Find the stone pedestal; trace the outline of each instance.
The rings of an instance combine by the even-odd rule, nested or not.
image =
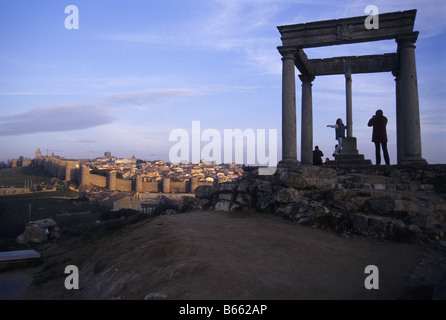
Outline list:
[[[335,156],[335,161],[332,161],[328,164],[337,165],[372,165],[371,160],[365,159],[364,155],[359,153],[357,149],[357,141],[355,137],[347,137],[343,139],[343,146],[340,152],[340,154]]]

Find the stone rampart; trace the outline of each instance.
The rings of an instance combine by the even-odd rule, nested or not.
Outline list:
[[[157,181],[153,181],[155,182],[142,182],[142,192],[148,192],[157,193],[161,191],[160,183]]]
[[[199,186],[214,186],[213,182],[201,180],[194,178],[183,181],[173,181],[169,178],[165,178],[160,181],[144,181],[140,175],[133,180],[118,179],[116,176],[116,171],[110,171],[107,175],[107,177],[90,173],[91,169],[88,166],[80,165],[78,161],[72,160],[68,160],[61,158],[52,156],[38,159],[34,159],[34,164],[41,166],[55,177],[67,181],[76,180],[80,185],[87,186],[94,186],[106,188],[112,191],[133,192],[150,192],[157,193],[161,192],[168,193],[192,193]]]
[[[116,181],[116,190],[119,191],[128,192],[132,191],[132,180],[128,180],[118,179]]]
[[[187,188],[187,182],[185,181],[171,181],[170,184],[170,192],[175,193],[185,193],[188,191]]]

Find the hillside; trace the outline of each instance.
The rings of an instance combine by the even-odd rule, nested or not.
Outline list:
[[[25,186],[25,180],[30,181],[35,185],[42,183],[46,184],[50,183],[52,177],[43,167],[33,166],[28,167],[21,167],[9,168],[0,170],[0,186],[7,187],[20,187],[20,188]]]
[[[219,212],[205,211],[155,217],[124,228],[96,241],[74,244],[61,241],[41,245],[38,249],[47,258],[41,272],[36,275],[34,285],[21,294],[21,299],[143,299],[148,296],[166,299],[388,299],[431,298],[435,281],[441,267],[446,265],[445,253],[425,245],[382,241],[360,238],[348,238],[332,233],[298,225],[275,216],[252,212]],[[80,290],[66,290],[64,286],[64,268],[68,265],[77,265],[80,273]],[[364,286],[366,276],[364,272],[366,265],[376,265],[379,269],[379,290],[366,290]],[[67,245],[73,248],[67,251]]]

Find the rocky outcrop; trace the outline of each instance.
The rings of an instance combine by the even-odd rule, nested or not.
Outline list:
[[[335,168],[310,166],[301,166],[292,168],[278,168],[274,175],[258,175],[256,170],[245,171],[245,176],[239,180],[220,184],[218,188],[208,187],[198,187],[195,192],[198,206],[204,209],[210,209],[218,211],[249,210],[254,209],[284,217],[299,224],[355,235],[400,241],[418,241],[423,242],[446,239],[446,197],[445,193],[446,166],[426,166],[422,168],[398,167]]]
[[[45,242],[49,240],[56,239],[60,237],[59,233],[59,229],[56,222],[52,219],[44,219],[38,220],[28,222],[25,226],[25,229],[23,233],[17,237],[16,241],[20,244],[24,245],[31,243],[41,243]]]

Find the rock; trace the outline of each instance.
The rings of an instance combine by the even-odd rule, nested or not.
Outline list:
[[[20,244],[24,245],[30,243],[43,243],[49,240],[56,239],[60,237],[58,232],[59,228],[57,227],[57,223],[52,219],[43,219],[41,220],[31,221],[26,224],[24,232],[15,239]]]
[[[427,229],[431,229],[437,225],[439,221],[436,219],[435,215],[427,214],[422,214],[424,215],[419,215],[410,219],[410,222],[422,228]]]
[[[373,189],[378,190],[385,190],[386,188],[386,184],[373,184]]]
[[[261,211],[265,210],[273,205],[274,200],[274,196],[273,194],[269,194],[260,192],[257,195],[257,202],[256,204],[257,208],[261,210]]]
[[[200,186],[195,189],[194,192],[197,198],[204,199],[212,199],[214,195],[218,192],[217,188],[216,188],[212,186],[208,186],[204,185],[205,186]]]
[[[209,208],[209,207],[211,204],[212,203],[210,199],[199,199],[199,204],[198,204],[201,208],[206,209],[204,208]]]
[[[218,201],[215,205],[215,210],[218,211],[230,211],[231,207],[231,202],[222,200],[223,201]]]
[[[282,188],[274,195],[274,199],[276,202],[284,204],[289,203],[295,202],[299,200],[302,200],[302,193],[297,190],[293,188]]]
[[[446,241],[440,241],[437,246],[439,250],[441,250],[445,252],[446,252]]]
[[[421,184],[418,186],[419,190],[433,190],[434,188],[435,187],[431,184]]]
[[[337,174],[335,170],[327,168],[315,166],[304,166],[297,169],[283,168],[278,168],[274,177],[277,184],[287,187],[291,187],[297,189],[302,189],[324,191],[332,189],[337,185]]]
[[[270,182],[266,181],[262,183],[257,185],[257,190],[263,192],[269,193],[273,193],[274,191],[274,184]]]
[[[244,193],[238,193],[237,197],[235,201],[238,204],[243,207],[249,206],[252,205],[253,199],[252,195]]]
[[[200,199],[196,197],[191,197],[185,196],[183,197],[178,210],[180,212],[185,212],[190,211],[199,210],[202,208],[200,204]]]
[[[237,190],[238,186],[238,184],[234,182],[226,182],[221,184],[220,183],[218,190],[220,192],[235,192]]]
[[[358,213],[358,214],[353,215],[353,225],[354,229],[364,235],[366,235],[368,230],[368,224],[369,216],[362,214]]]
[[[24,233],[20,235],[16,238],[16,242],[21,245],[25,245],[25,244],[29,243],[29,237],[27,237]]]
[[[446,268],[443,268],[437,278],[432,299],[435,300],[446,300]]]
[[[243,181],[238,185],[237,192],[244,192],[244,193],[248,192],[250,184],[248,181]]]
[[[165,215],[172,215],[177,213],[178,212],[174,209],[166,209],[164,212]]]
[[[48,241],[48,236],[40,229],[35,229],[34,232],[31,233],[29,237],[29,242],[34,243],[43,243],[47,241]]]
[[[167,299],[167,294],[159,293],[155,292],[147,294],[144,298],[144,300],[160,300]]]
[[[351,174],[347,175],[347,180],[359,183],[366,183],[372,185],[385,185],[389,183],[393,183],[395,180],[392,178],[380,175],[373,175],[361,174],[357,173],[359,174]]]
[[[231,202],[233,200],[234,196],[234,194],[225,192],[224,193],[220,193],[218,196],[218,199],[221,200],[227,201]]]
[[[372,212],[378,214],[382,215],[386,215],[396,213],[405,213],[412,214],[419,211],[418,206],[414,203],[410,201],[403,200],[397,199],[379,199],[375,200],[370,200],[369,203]]]

